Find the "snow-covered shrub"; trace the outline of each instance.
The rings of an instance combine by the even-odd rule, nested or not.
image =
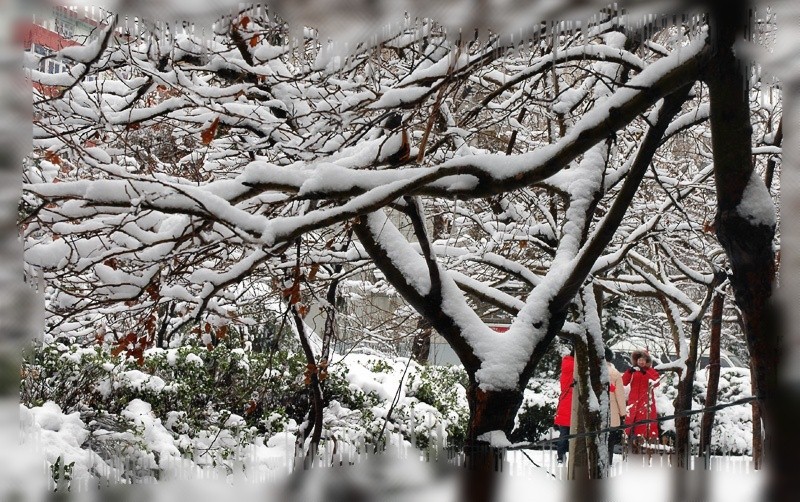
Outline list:
[[[740,405],[720,410],[716,412],[711,438],[712,448],[712,454],[741,454],[748,455],[752,454],[752,407],[748,405]],[[718,403],[727,403],[752,395],[750,370],[741,368],[721,368],[718,392]],[[707,380],[707,372],[700,371],[697,380],[704,390],[698,397],[698,401],[701,405],[705,404]],[[697,434],[699,443],[699,426],[698,424]]]
[[[243,451],[261,446],[277,435],[304,436],[309,427],[310,407],[308,387],[304,384],[305,358],[292,350],[264,353],[230,345],[227,341],[212,347],[189,345],[177,348],[146,350],[141,361],[113,354],[107,347],[52,344],[35,347],[24,364],[21,401],[27,410],[47,405],[79,417],[87,434],[75,447],[94,452],[114,475],[98,475],[102,479],[130,480],[159,479],[165,475],[165,465],[186,462],[193,466],[233,469],[231,462]],[[405,359],[353,354],[329,367],[328,376],[323,382],[324,408],[322,442],[335,441],[339,451],[359,451],[362,444],[412,442],[421,448],[443,444],[458,445],[464,440],[468,415],[465,387],[466,375],[461,367],[422,367]]]
[[[752,410],[750,405],[738,405],[716,411],[711,440],[712,454],[752,455]],[[717,404],[729,403],[751,395],[750,370],[742,368],[726,368],[720,370]],[[660,416],[673,414],[675,410],[673,402],[677,395],[677,386],[678,376],[674,373],[665,373],[660,386],[656,388],[656,405]],[[708,371],[697,371],[692,391],[692,410],[699,410],[706,405]],[[690,442],[694,448],[699,447],[702,412],[690,416]],[[662,433],[673,434],[675,429],[674,420],[668,420],[659,423]]]
[[[247,352],[240,348],[232,348],[226,343],[220,343],[210,350],[204,347],[190,346],[167,350],[153,349],[146,353],[145,366],[152,375],[173,383],[175,392],[162,401],[151,401],[157,414],[162,415],[172,410],[183,410],[191,412],[187,419],[219,425],[223,411],[242,416],[247,425],[258,427],[264,433],[264,417],[277,413],[289,417],[298,417],[304,413],[306,404],[302,375],[305,365],[301,357],[284,351],[278,351],[272,354]]]
[[[57,402],[65,409],[76,410],[80,405],[93,406],[98,398],[102,398],[98,384],[105,378],[109,371],[109,364],[113,367],[109,353],[99,346],[86,348],[75,345],[67,346],[61,343],[40,345],[28,351],[25,362],[22,367],[22,376],[20,386],[21,402],[31,406],[41,406],[49,400]]]
[[[246,425],[256,427],[262,432],[276,429],[278,416],[299,421],[303,419],[308,409],[308,397],[302,377],[306,362],[300,355],[286,351],[277,351],[271,354],[249,352],[220,343],[211,350],[200,346],[188,346],[171,349],[151,349],[145,352],[142,366],[132,359],[113,355],[101,345],[85,348],[75,344],[68,346],[61,344],[37,347],[23,366],[21,389],[22,402],[29,406],[38,406],[47,401],[54,401],[67,411],[90,410],[119,414],[132,400],[139,399],[149,403],[157,416],[166,418],[173,412],[172,423],[195,429],[219,423],[222,411],[242,416]]]
[[[559,381],[545,378],[532,378],[526,387],[522,404],[515,420],[515,427],[509,439],[513,442],[535,442],[546,438],[552,426],[559,399]]]
[[[172,349],[153,349],[146,351],[141,366],[135,359],[112,355],[109,349],[99,345],[87,348],[76,345],[50,344],[36,347],[26,359],[21,386],[22,405],[31,410],[49,406],[81,418],[85,432],[73,447],[95,453],[111,474],[89,473],[101,479],[137,481],[160,478],[164,472],[162,460],[172,466],[187,460],[193,466],[209,466],[229,471],[233,460],[242,450],[264,442],[278,433],[297,431],[297,421],[304,420],[308,410],[307,390],[303,382],[304,360],[297,354],[285,351],[270,354],[250,352],[221,343],[211,350],[205,347],[189,346]],[[64,456],[57,466],[60,472],[74,460]],[[70,475],[81,476],[83,471],[73,466]],[[57,454],[48,462],[56,466]]]
[[[45,442],[46,460],[53,469],[53,479],[66,485],[84,480],[123,482],[168,479],[178,470],[212,469],[226,476],[248,469],[260,472],[291,462],[298,437],[301,443],[309,428],[309,391],[304,382],[305,360],[296,350],[257,352],[225,342],[214,347],[196,346],[146,350],[141,365],[134,359],[111,355],[109,348],[58,344],[40,345],[28,355],[23,370],[21,391],[25,421]],[[422,449],[448,445],[457,447],[464,441],[469,413],[466,395],[467,376],[462,367],[421,366],[407,359],[350,353],[345,359],[335,354],[323,384],[324,402],[322,445],[343,454],[358,453],[375,445],[411,443]],[[560,393],[557,379],[533,378],[527,385],[511,441],[538,441],[549,436]],[[715,453],[750,453],[751,406],[738,406],[717,412],[712,440]],[[749,394],[750,378],[746,370],[723,368],[720,383],[719,402],[729,402]],[[666,373],[655,393],[660,414],[672,414],[676,378]],[[693,408],[701,408],[706,397],[706,374],[699,372],[693,389]],[[692,443],[698,444],[700,414],[692,419]],[[674,429],[673,422],[661,423],[662,431]]]
[[[439,412],[446,423],[445,429],[448,443],[455,446],[462,445],[466,436],[469,411],[466,397],[467,375],[462,366],[427,366],[411,374],[407,383],[408,395],[415,398],[421,403],[429,405]]]
[[[373,445],[396,444],[401,439],[422,449],[437,445],[460,445],[465,437],[468,414],[465,386],[466,374],[462,367],[423,367],[405,358],[380,357],[373,355],[352,354],[347,357],[346,364],[335,365],[325,387],[326,396],[330,401],[325,410],[323,438],[336,438],[337,444],[348,444],[357,449],[362,442]]]
[[[256,479],[267,471],[285,468],[293,459],[295,436],[290,432],[276,434],[269,438],[256,434],[253,428],[243,428],[241,418],[229,416],[223,427],[213,427],[190,436],[171,432],[154,413],[149,403],[136,399],[130,402],[120,415],[99,414],[89,422],[82,420],[77,412],[66,414],[54,402],[47,402],[41,407],[27,407],[21,404],[21,421],[27,444],[36,451],[41,451],[49,466],[49,473],[56,490],[71,489],[76,483],[83,487],[115,483],[146,483],[177,478],[243,475]]]
[[[350,383],[348,376],[350,372],[350,367],[343,365],[338,365],[329,372],[328,377],[324,383],[324,399],[328,402],[335,401],[347,408],[353,410],[364,410],[376,405],[380,402],[380,398],[376,392],[368,388],[364,389]]]
[[[20,428],[37,442],[49,467],[49,474],[55,485],[63,489],[69,488],[72,483],[91,479],[98,471],[98,467],[110,468],[98,454],[91,450],[81,448],[91,436],[79,413],[63,413],[61,408],[53,402],[46,402],[39,406],[29,408],[20,406]]]

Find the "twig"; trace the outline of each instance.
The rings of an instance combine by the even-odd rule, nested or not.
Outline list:
[[[410,356],[407,358],[407,362],[396,392],[392,402],[387,413],[381,430],[377,438],[374,449],[374,453],[377,453],[378,449],[378,446],[381,442],[383,438],[387,424],[395,407],[399,403],[400,394],[406,374],[412,358]]]

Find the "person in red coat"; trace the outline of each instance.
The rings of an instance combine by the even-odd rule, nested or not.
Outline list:
[[[570,348],[570,353],[562,357],[560,376],[560,385],[561,391],[554,421],[554,423],[559,432],[559,440],[557,444],[557,459],[558,463],[563,463],[565,455],[568,449],[568,441],[566,438],[570,431],[572,398],[574,383],[573,373],[574,369],[574,350]]]
[[[630,385],[630,391],[628,395],[628,410],[625,423],[629,424],[643,420],[657,418],[657,412],[653,388],[659,384],[659,374],[652,366],[652,359],[647,351],[639,350],[633,352],[631,358],[632,366],[625,371],[622,376],[623,385]],[[626,429],[626,434],[631,438],[634,445],[634,451],[643,442],[643,438],[649,439],[658,437],[658,425],[656,421],[648,424],[639,424]]]

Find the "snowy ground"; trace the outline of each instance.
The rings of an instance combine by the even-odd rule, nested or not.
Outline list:
[[[679,480],[675,478],[675,470],[669,468],[669,457],[665,455],[641,456],[630,456],[623,461],[622,455],[615,454],[610,478],[595,488],[606,490],[606,500],[639,502],[643,499],[652,502],[676,500],[676,486],[679,482],[691,488],[707,481],[707,500],[731,502],[735,501],[748,502],[759,500],[764,476],[763,471],[754,471],[751,457],[712,457],[709,471],[702,471],[701,459],[691,464],[699,470],[690,471],[685,479]],[[557,465],[554,452],[547,450],[528,450],[524,452],[509,452],[510,475],[504,477],[504,489],[500,500],[505,501],[519,500],[525,494],[535,488],[538,500],[568,500],[567,484],[563,481],[567,475],[566,465]]]
[[[356,494],[360,494],[360,500],[385,501],[443,502],[460,500],[458,485],[464,471],[445,462],[440,463],[419,461],[420,453],[409,447],[389,454],[357,458],[355,466],[300,469],[289,475],[282,461],[272,462],[276,475],[256,481],[243,476],[220,476],[220,470],[187,471],[167,482],[150,481],[142,484],[107,486],[98,491],[95,484],[76,484],[65,499],[84,501],[107,500],[109,496],[130,495],[142,500],[162,501],[185,500],[217,502],[220,498],[229,499],[233,494],[236,498],[281,502],[289,500],[308,501],[352,500]],[[683,471],[685,478],[675,478],[679,471],[669,468],[669,457],[665,455],[631,456],[625,459],[617,453],[609,479],[591,484],[591,491],[604,490],[605,496],[600,500],[664,502],[685,498],[679,495],[678,487],[696,490],[705,483],[707,490],[704,500],[732,502],[759,500],[765,473],[753,471],[751,457],[712,457],[711,471]],[[553,450],[508,451],[497,500],[503,502],[525,500],[550,501],[574,500],[573,483],[566,482],[566,466],[557,464]],[[30,489],[34,478],[26,480],[28,496],[20,500],[44,500],[52,487],[37,494]],[[46,477],[43,471],[37,479],[45,485]]]

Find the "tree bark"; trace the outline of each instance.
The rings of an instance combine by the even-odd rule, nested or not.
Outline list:
[[[697,369],[699,336],[702,325],[702,314],[692,321],[691,326],[689,346],[689,355],[686,362],[686,371],[678,385],[678,394],[676,398],[675,411],[689,411],[692,407],[692,391]],[[675,419],[676,431],[676,446],[675,455],[678,459],[677,467],[687,469],[689,468],[689,458],[691,454],[690,432],[691,420],[689,416],[682,416]]]
[[[423,365],[427,365],[429,360],[431,343],[432,329],[430,324],[425,318],[421,318],[418,323],[416,332],[414,336],[412,347],[412,357],[415,362]]]
[[[478,439],[481,435],[493,431],[502,431],[508,436],[513,428],[516,415],[523,399],[523,393],[519,390],[508,390],[498,391],[481,389],[475,380],[474,375],[470,373],[470,381],[467,391],[467,396],[470,414],[466,442],[464,450],[467,473],[461,486],[462,492],[460,500],[471,502],[485,502],[497,500],[498,478],[503,459],[503,450],[493,447],[486,441]]]
[[[692,390],[696,369],[700,320],[695,320],[691,326],[689,346],[689,352],[686,362],[686,372],[680,375],[680,380],[677,385],[677,395],[673,403],[677,413],[691,409],[692,395]],[[690,417],[686,416],[675,417],[675,432],[674,455],[677,467],[681,469],[688,469],[690,452]],[[659,299],[667,316],[671,329],[676,348],[679,348],[680,342],[679,338],[680,334],[677,323],[682,322],[680,318],[675,319],[671,312],[671,305],[665,296],[660,295]]]
[[[585,342],[578,337],[573,340],[574,352],[574,365],[573,380],[575,384],[572,395],[570,427],[570,434],[581,434],[586,432],[586,408],[584,404],[589,400],[586,391],[588,384],[585,369],[588,365],[588,360]],[[569,439],[568,476],[569,480],[582,480],[587,479],[588,456],[585,439]]]
[[[568,459],[568,477],[571,481],[568,486],[567,499],[590,502],[600,502],[607,499],[604,486],[593,481],[606,477],[607,458],[601,456],[607,455],[607,443],[601,440],[601,435],[592,435],[570,440],[570,451]],[[575,378],[576,386],[573,395],[573,410],[571,422],[570,434],[578,434],[600,430],[603,426],[602,416],[599,409],[591,410],[589,405],[590,399],[589,393],[594,393],[599,400],[600,393],[609,391],[600,381],[600,365],[605,363],[594,348],[591,340],[577,339],[574,341],[575,353]]]
[[[720,348],[721,326],[724,302],[724,295],[717,293],[714,297],[711,315],[710,352],[707,387],[707,391],[705,403],[705,407],[714,407],[717,403],[720,371]],[[701,454],[707,453],[711,445],[711,436],[715,413],[712,411],[703,414],[701,425],[700,448]],[[755,421],[754,423],[754,434],[755,432]]]
[[[763,460],[763,445],[762,422],[761,409],[756,403],[752,407],[752,450],[754,466],[754,469],[759,470],[762,468]],[[751,392],[755,395],[755,382],[752,371],[751,374]]]
[[[715,298],[715,289],[724,281],[725,277],[721,272],[715,271],[714,278],[711,283],[707,285],[707,291],[699,310],[691,322],[691,326],[688,357],[686,361],[686,373],[682,375],[677,387],[678,393],[674,402],[676,413],[691,410],[693,386],[697,370],[699,337],[702,326],[702,321],[709,306]],[[691,452],[690,434],[691,418],[687,416],[680,416],[675,419],[676,434],[675,447],[676,467],[683,469],[688,469]],[[678,331],[676,323],[681,322],[680,318],[674,319],[669,313],[669,304],[667,298],[661,295],[660,299],[670,320],[677,349],[679,349]]]
[[[774,156],[771,155],[767,163],[765,174],[765,184],[770,191],[773,181],[777,163]],[[782,118],[777,128],[774,139],[772,143],[773,146],[782,146],[783,135]]]
[[[601,367],[605,360],[596,351],[592,343],[576,343],[576,366],[579,372],[577,391],[579,402],[579,423],[582,427],[578,432],[596,432],[603,428],[602,416],[599,409],[592,410],[589,405],[591,392],[600,403],[600,394],[608,391],[602,384],[600,377]],[[599,435],[592,435],[579,440],[585,453],[582,460],[585,464],[576,469],[576,477],[581,476],[587,479],[600,479],[604,477],[607,460],[601,458],[602,453],[607,451],[606,442],[602,441]]]
[[[776,268],[773,246],[775,226],[750,221],[739,214],[737,209],[753,173],[751,140],[752,132],[748,103],[749,93],[749,81],[746,63],[736,57],[733,46],[746,24],[748,14],[746,2],[737,0],[728,2],[713,2],[710,15],[710,28],[713,52],[705,76],[710,96],[710,120],[718,207],[715,222],[717,236],[730,262],[732,271],[731,280],[736,302],[742,314],[745,335],[751,358],[751,370],[767,436],[771,433],[773,418],[771,408],[766,400],[775,395],[779,363],[779,335],[774,309],[771,303]]]
[[[306,431],[305,437],[308,437],[309,431],[312,431],[310,444],[304,460],[304,467],[309,468],[315,457],[321,438],[323,420],[324,404],[322,390],[319,378],[318,370],[312,349],[305,331],[304,323],[295,305],[291,305],[291,311],[301,344],[307,363],[308,384],[311,396],[311,407],[309,420],[311,423]]]

